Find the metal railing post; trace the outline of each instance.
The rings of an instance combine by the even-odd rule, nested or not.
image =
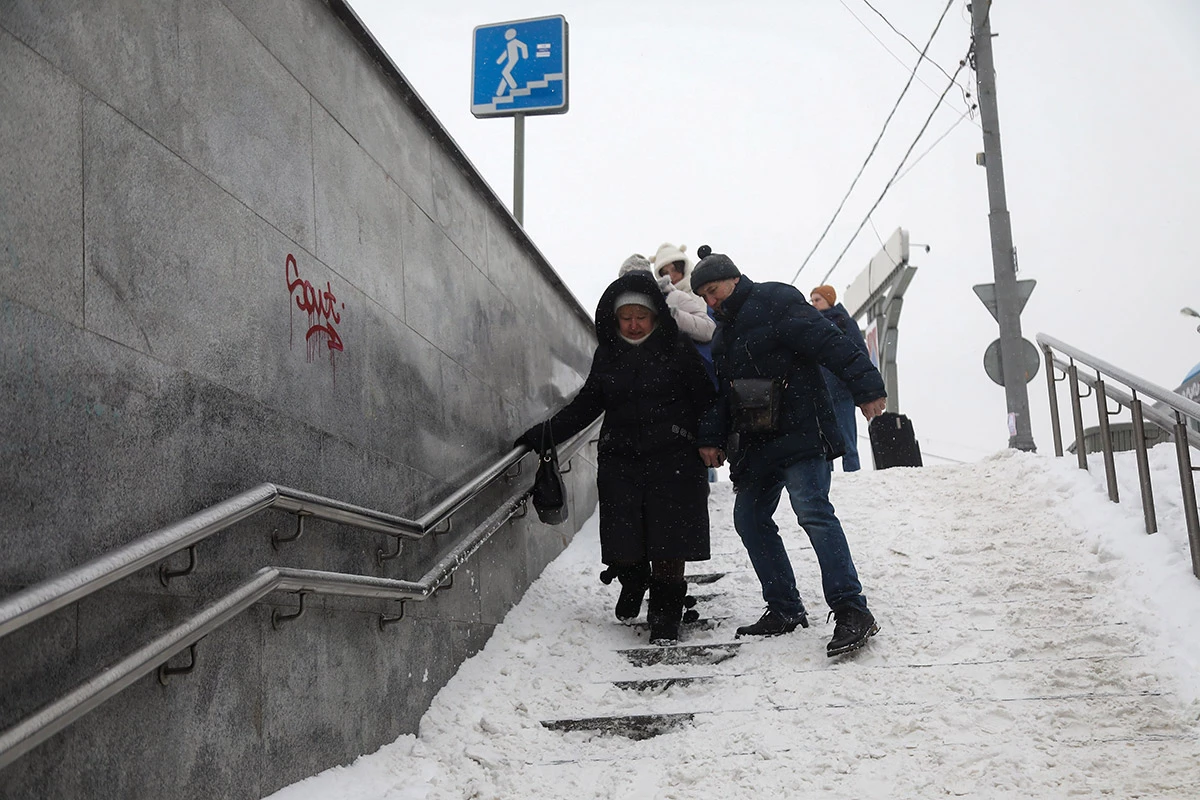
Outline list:
[[[1120,501],[1116,476],[1112,442],[1110,432],[1107,398],[1103,379],[1098,376],[1094,385],[1097,402],[1099,426],[1103,449],[1103,456],[1109,500],[1115,503]]]
[[[1157,533],[1157,525],[1153,494],[1153,490],[1149,468],[1142,407],[1142,401],[1136,397],[1136,392],[1130,406],[1132,418],[1135,449],[1145,526],[1147,534]]]
[[[1072,363],[1068,370],[1073,418],[1075,434],[1076,453],[1079,469],[1088,470],[1085,446],[1081,404],[1078,382],[1078,372],[1076,366]]]
[[[1188,439],[1188,427],[1183,415],[1176,411],[1175,437],[1178,463],[1180,474],[1183,506],[1186,522],[1194,575],[1200,579],[1200,516],[1198,512]]]
[[[1051,419],[1055,453],[1056,457],[1063,457],[1063,451],[1059,411],[1057,400],[1056,382],[1052,351],[1047,347],[1043,346],[1043,354],[1045,359]]]

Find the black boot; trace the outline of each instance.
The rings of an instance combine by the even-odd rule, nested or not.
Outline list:
[[[650,644],[662,646],[675,644],[678,640],[684,602],[687,591],[686,580],[658,580],[651,580],[647,618],[650,626]]]
[[[736,628],[736,637],[747,635],[756,636],[776,636],[792,632],[797,627],[809,628],[806,612],[802,609],[798,617],[790,619],[768,607],[762,616],[757,622]]]
[[[879,627],[870,611],[852,606],[842,606],[830,612],[836,619],[834,635],[827,646],[827,655],[831,657],[857,650],[865,645],[869,638],[879,632]]]
[[[615,576],[621,584],[621,591],[615,607],[615,614],[618,619],[627,624],[633,622],[640,615],[642,603],[650,582],[650,564],[646,562],[632,565],[610,566],[600,574],[602,583],[609,584]]]

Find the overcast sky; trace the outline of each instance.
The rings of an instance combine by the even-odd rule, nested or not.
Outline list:
[[[509,118],[478,120],[470,114],[472,30],[479,25],[562,13],[570,24],[570,111],[527,121],[525,226],[531,237],[589,312],[626,255],[651,253],[664,241],[725,252],[753,279],[789,281],[832,217],[917,61],[917,52],[862,0],[784,0],[736,3],[711,0],[453,0],[351,0],[355,10],[500,197],[511,204],[513,122]],[[1021,321],[1027,339],[1047,333],[1172,389],[1200,358],[1199,320],[1180,315],[1181,306],[1200,307],[1200,260],[1195,232],[1200,205],[1200,155],[1196,132],[1200,94],[1200,6],[1188,0],[997,0],[991,13],[1008,203],[1022,278],[1039,281]],[[928,52],[936,65],[924,62],[855,192],[795,284],[807,294],[850,246],[828,281],[842,292],[897,226],[931,251],[914,248],[912,263],[920,268],[906,296],[899,337],[899,400],[926,452],[969,461],[1008,445],[1004,394],[983,373],[982,356],[998,329],[970,286],[992,281],[985,170],[974,163],[982,142],[977,115],[957,121],[966,109],[961,88],[951,88],[898,180],[857,237],[853,237],[945,89],[969,46],[969,11],[955,0]],[[872,4],[920,49],[933,31],[946,0],[872,0]],[[1052,452],[1044,373],[1029,383],[1034,438],[1041,452]],[[974,75],[964,68],[957,82],[974,94]]]

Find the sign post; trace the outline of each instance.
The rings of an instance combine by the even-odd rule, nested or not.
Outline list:
[[[900,410],[897,363],[898,327],[905,291],[915,276],[917,268],[909,264],[910,247],[908,231],[899,227],[844,293],[843,303],[853,319],[857,319],[866,314],[869,321],[868,333],[874,326],[875,352],[873,362],[883,375],[887,392],[886,411],[898,414]]]
[[[562,15],[482,25],[474,29],[472,55],[472,114],[478,118],[514,116],[514,167],[513,214],[519,224],[523,224],[524,189],[523,185],[525,117],[531,115],[562,114],[568,110],[568,24]]]

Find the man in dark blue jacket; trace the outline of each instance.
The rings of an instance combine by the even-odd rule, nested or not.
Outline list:
[[[884,411],[886,395],[882,378],[869,359],[791,285],[773,282],[757,283],[742,275],[731,259],[704,246],[692,274],[693,288],[716,313],[719,322],[712,349],[720,385],[719,398],[702,419],[698,441],[705,464],[718,467],[728,456],[735,493],[734,522],[762,586],[767,610],[756,623],[738,628],[738,635],[778,635],[809,626],[791,565],[773,517],[783,488],[787,488],[793,509],[811,541],[821,569],[824,597],[837,623],[826,653],[831,657],[857,649],[880,629],[868,608],[841,524],[828,498],[831,476],[828,462],[844,453],[844,443],[820,369],[823,365],[846,384],[867,420]]]

